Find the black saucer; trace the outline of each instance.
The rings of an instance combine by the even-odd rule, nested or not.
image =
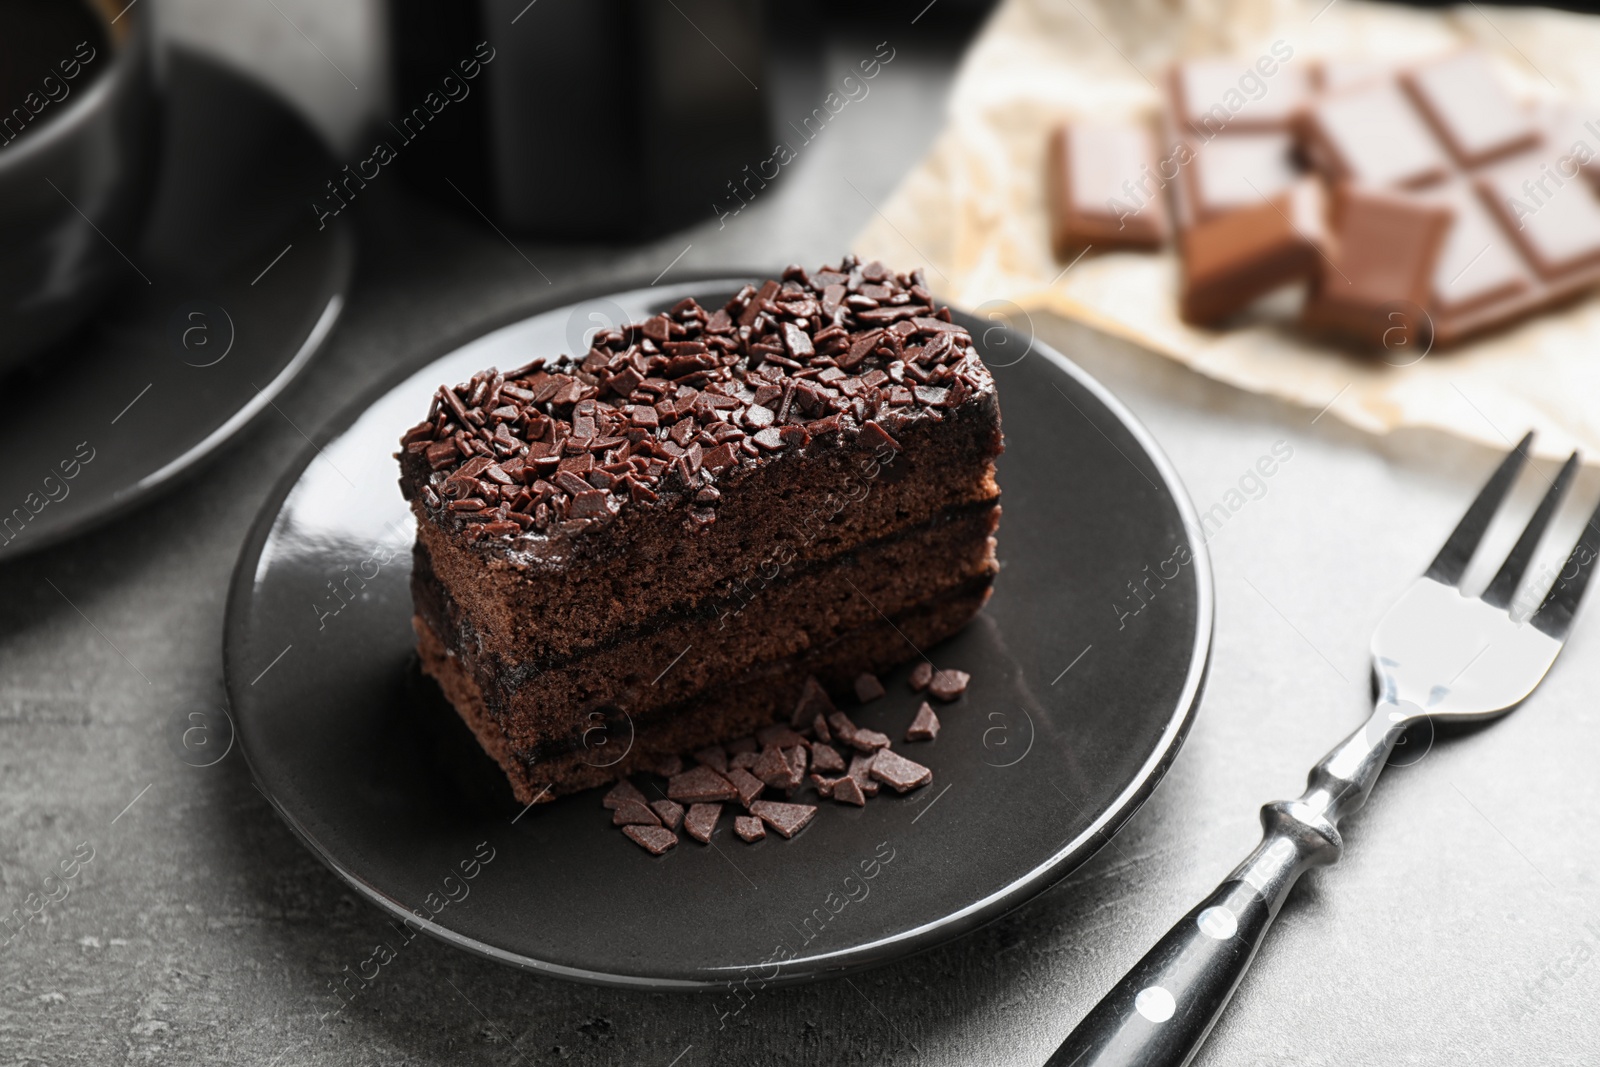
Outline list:
[[[467,344],[346,410],[321,454],[309,451],[267,503],[239,559],[228,610],[224,661],[240,747],[266,796],[314,852],[357,891],[418,929],[493,958],[566,978],[661,989],[796,981],[861,969],[947,940],[1002,914],[1057,882],[1101,846],[1147,797],[1174,757],[1196,709],[1209,655],[1213,608],[1208,558],[1196,538],[1192,505],[1151,438],[1103,387],[1057,353],[1001,327],[963,317],[998,380],[1008,449],[1000,461],[1002,570],[990,605],[962,634],[929,652],[937,664],[971,671],[974,682],[960,702],[942,708],[938,741],[900,746],[935,771],[934,785],[903,797],[881,795],[859,810],[832,804],[795,840],[742,844],[724,819],[711,848],[689,841],[654,859],[613,829],[595,791],[520,812],[502,776],[416,665],[408,583],[413,522],[396,486],[395,448],[438,384],[581,346],[585,327],[647,317],[691,294],[718,305],[747,279],[724,277],[601,295],[515,322]],[[860,710],[858,722],[900,738],[919,702],[901,671],[884,679],[890,695]]]
[[[337,221],[318,231],[311,203],[339,168],[310,128],[286,103],[252,80],[179,48],[168,55],[161,178],[141,246],[120,249],[130,260],[124,294],[97,314],[91,325],[22,370],[0,378],[0,393],[8,402],[0,427],[0,560],[46,546],[126,509],[190,469],[244,427],[303,369],[334,325],[344,301],[355,255],[352,229]]]

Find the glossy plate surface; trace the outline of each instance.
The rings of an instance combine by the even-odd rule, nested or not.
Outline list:
[[[0,396],[26,401],[9,405],[0,429],[0,559],[35,550],[110,518],[175,480],[241,430],[305,367],[331,329],[343,305],[354,260],[354,237],[341,219],[319,231],[311,204],[338,169],[311,129],[280,98],[240,75],[177,48],[167,59],[161,173],[142,245],[121,249],[129,258],[125,291],[97,314],[90,326],[29,365],[0,377]]]
[[[432,390],[490,365],[512,368],[537,355],[582,349],[585,328],[654,314],[689,294],[719,304],[746,279],[735,275],[597,296],[506,325],[463,346],[347,412],[320,453],[310,452],[269,501],[241,556],[228,609],[225,669],[239,743],[261,787],[291,826],[332,869],[376,904],[451,942],[494,958],[567,978],[657,988],[804,980],[873,965],[946,940],[1000,915],[1058,881],[1102,845],[1148,795],[1175,755],[1197,706],[1208,660],[1212,620],[1211,579],[1203,545],[1191,545],[1192,507],[1155,443],[1104,389],[1057,353],[997,324],[964,319],[998,380],[1008,449],[1000,462],[1002,568],[990,605],[960,636],[927,651],[936,664],[970,671],[974,680],[962,701],[942,708],[938,741],[896,746],[934,769],[934,784],[904,797],[882,793],[862,810],[828,803],[796,839],[741,843],[726,812],[710,848],[689,840],[654,859],[612,828],[596,791],[520,812],[500,774],[415,664],[408,579],[413,523],[396,487],[398,436],[426,412]],[[854,713],[860,723],[901,738],[918,704],[901,670],[885,680],[890,695]],[[1148,602],[1133,597],[1128,583],[1150,581]]]

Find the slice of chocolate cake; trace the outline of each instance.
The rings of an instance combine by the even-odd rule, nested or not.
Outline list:
[[[809,675],[841,694],[864,672],[881,672],[957,631],[984,605],[996,570],[993,536],[1000,512],[994,462],[1003,445],[995,386],[964,329],[933,301],[919,271],[908,277],[848,257],[837,269],[786,269],[781,280],[746,287],[718,309],[687,300],[644,322],[598,333],[582,357],[543,355],[515,371],[484,370],[462,385],[439,388],[427,417],[402,438],[401,487],[419,520],[412,580],[421,661],[527,803],[603,783],[790,717]]]

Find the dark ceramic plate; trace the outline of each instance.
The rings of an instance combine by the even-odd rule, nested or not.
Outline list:
[[[801,980],[849,972],[948,940],[1012,909],[1061,879],[1109,839],[1148,796],[1176,754],[1198,705],[1213,624],[1211,582],[1205,549],[1187,535],[1194,513],[1166,458],[1106,389],[1057,353],[1005,328],[964,318],[998,379],[1008,449],[1001,460],[1000,573],[990,605],[961,635],[929,651],[936,664],[968,670],[974,679],[963,700],[942,709],[938,741],[896,746],[934,768],[934,784],[904,797],[882,794],[860,810],[830,803],[796,839],[743,844],[726,814],[710,848],[689,840],[654,859],[612,828],[595,791],[520,812],[500,774],[415,664],[408,575],[413,522],[397,488],[396,441],[427,409],[432,390],[488,366],[516,367],[536,354],[581,350],[585,325],[646,317],[691,294],[719,304],[745,280],[725,277],[598,296],[517,321],[468,343],[349,411],[324,448],[308,454],[265,507],[238,564],[227,617],[226,676],[240,745],[261,787],[291,826],[334,871],[377,905],[450,942],[494,958],[565,978],[662,989]],[[890,695],[860,710],[859,722],[901,738],[918,704],[901,671],[885,679]],[[1130,582],[1148,582],[1148,602],[1132,595]]]
[[[342,307],[355,255],[351,228],[338,222],[318,231],[311,203],[338,168],[312,131],[285,103],[255,83],[183,50],[174,50],[167,69],[161,176],[141,246],[128,249],[127,292],[96,315],[91,326],[24,368],[0,376],[0,395],[10,401],[0,428],[0,559],[38,549],[111,517],[179,477],[237,433],[303,369],[331,329]]]

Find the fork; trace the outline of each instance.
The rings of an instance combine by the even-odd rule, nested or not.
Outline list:
[[[1365,723],[1314,766],[1302,796],[1262,807],[1262,842],[1211,894],[1178,922],[1077,1026],[1048,1061],[1047,1067],[1181,1067],[1193,1059],[1238,985],[1288,893],[1305,869],[1334,863],[1343,851],[1338,822],[1364,804],[1399,737],[1421,720],[1482,721],[1510,712],[1542,681],[1563,646],[1600,550],[1600,506],[1595,510],[1537,611],[1522,622],[1510,615],[1511,601],[1578,466],[1577,452],[1566,461],[1495,576],[1479,596],[1469,597],[1459,588],[1462,575],[1525,462],[1533,436],[1531,431],[1498,466],[1431,564],[1382,618],[1371,641],[1376,706]]]

